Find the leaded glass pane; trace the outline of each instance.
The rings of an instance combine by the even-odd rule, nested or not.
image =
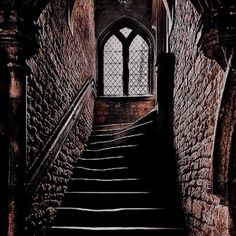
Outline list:
[[[126,27],[123,28],[119,31],[127,38],[132,31],[132,30]]]
[[[119,40],[114,34],[106,43],[104,47],[103,59],[104,61],[103,71],[104,87],[104,95],[111,96],[123,95],[123,84],[122,80],[123,70],[123,63],[122,44]]]
[[[129,49],[129,94],[132,95],[141,95],[148,94],[149,90],[148,77],[148,71],[149,49],[148,45],[144,39],[139,35],[137,35],[132,42]]]

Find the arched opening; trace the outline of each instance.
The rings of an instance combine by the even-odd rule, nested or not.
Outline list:
[[[98,80],[99,94],[101,96],[136,96],[149,95],[153,94],[154,87],[153,84],[153,46],[151,34],[135,21],[130,20],[130,18],[123,18],[105,29],[99,38],[98,43],[98,74],[99,82]]]
[[[124,16],[108,26],[98,35],[97,50],[98,86],[98,95],[95,108],[95,124],[116,123],[127,123],[132,122],[140,118],[150,111],[155,105],[155,85],[156,83],[154,73],[154,41],[153,36],[150,32],[144,25],[130,17]]]

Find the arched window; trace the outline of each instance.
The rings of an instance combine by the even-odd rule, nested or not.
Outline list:
[[[151,66],[150,64],[151,54],[150,41],[146,33],[136,26],[122,24],[111,29],[104,37],[100,46],[99,56],[99,76],[100,86],[99,91],[100,95],[109,96],[139,96],[151,94],[151,84],[150,80],[151,74],[150,70]]]

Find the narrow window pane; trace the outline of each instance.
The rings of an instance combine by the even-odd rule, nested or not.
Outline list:
[[[103,72],[104,78],[103,76],[104,82],[104,95],[111,96],[123,95],[123,84],[122,80],[123,70],[123,61],[122,48],[122,44],[118,39],[117,37],[113,35],[109,39],[106,43],[104,47],[103,57],[104,61]]]
[[[129,94],[132,95],[141,95],[148,94],[149,91],[148,74],[149,49],[148,45],[144,39],[139,35],[137,35],[132,42],[129,49]]]

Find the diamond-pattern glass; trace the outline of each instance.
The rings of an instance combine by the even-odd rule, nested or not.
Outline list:
[[[120,31],[125,37],[126,39],[132,31],[132,30],[126,27],[122,28]]]
[[[104,90],[104,95],[110,96],[114,96],[123,95],[123,83],[122,79],[123,71],[123,54],[122,52],[123,48],[122,44],[119,40],[115,35],[112,35],[106,43],[104,47],[103,57],[104,63],[103,68]]]
[[[148,77],[148,67],[149,53],[149,49],[148,45],[144,39],[139,35],[137,35],[132,42],[129,49],[129,95],[141,95],[148,94],[149,90]]]

